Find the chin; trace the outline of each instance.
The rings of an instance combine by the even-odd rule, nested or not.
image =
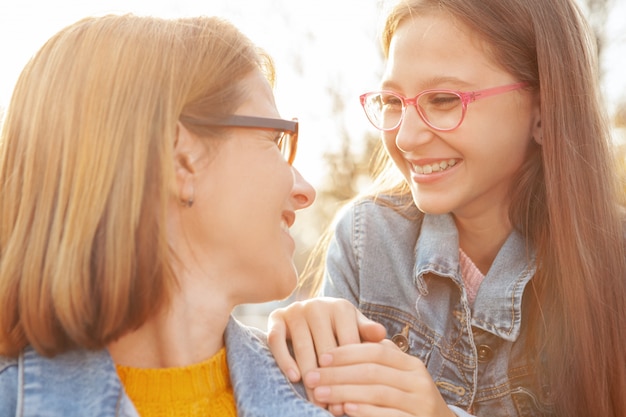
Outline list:
[[[416,193],[417,192],[413,191],[413,200],[418,209],[422,212],[426,214],[438,215],[450,213],[452,210],[451,206],[449,203],[437,201],[435,198],[430,198],[422,194],[418,197],[416,197]]]
[[[425,203],[427,204],[422,204],[418,201],[414,201],[418,209],[422,212],[426,214],[437,215],[450,213],[449,207],[441,206]]]

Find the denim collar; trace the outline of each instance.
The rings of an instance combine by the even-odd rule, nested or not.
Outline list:
[[[22,394],[18,395],[17,416],[81,416],[86,415],[100,417],[139,417],[126,394],[118,377],[112,359],[106,350],[93,351],[75,350],[49,358],[41,357],[32,347],[27,347],[19,359],[18,386],[22,387]]]
[[[513,231],[502,246],[480,287],[472,311],[472,326],[488,331],[508,341],[515,341],[520,333],[522,296],[526,285],[531,279],[535,272],[534,252],[527,250],[526,242],[518,232]],[[425,274],[435,274],[453,280],[459,287],[463,286],[460,270],[458,251],[458,233],[451,214],[442,215],[425,215],[415,250],[416,262],[414,273],[415,283],[422,294],[426,294],[428,290],[424,278]]]
[[[292,385],[281,372],[267,346],[265,336],[260,330],[242,326],[238,321],[231,317],[225,333],[225,341],[227,348],[227,357],[231,379],[235,395],[239,417],[309,416],[314,417],[332,417],[327,411],[313,404],[306,399],[304,388],[301,384]]]

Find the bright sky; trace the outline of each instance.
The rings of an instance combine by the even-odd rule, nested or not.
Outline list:
[[[349,120],[357,135],[369,128],[358,101],[358,94],[377,85],[380,72],[380,61],[376,38],[378,13],[378,0],[319,0],[312,2],[285,0],[107,0],[0,0],[0,106],[6,107],[14,84],[22,68],[47,39],[62,28],[85,16],[131,12],[136,14],[169,17],[196,15],[219,15],[232,21],[256,43],[268,51],[274,57],[277,68],[277,86],[275,92],[278,108],[284,118],[298,117],[300,121],[300,141],[296,165],[307,179],[316,186],[324,170],[319,161],[322,153],[331,147],[333,139],[339,135],[340,127]],[[332,112],[332,103],[328,91],[332,87],[346,102],[345,119],[336,120]]]
[[[377,36],[379,24],[381,0],[320,0],[307,2],[287,0],[61,0],[0,0],[0,106],[6,107],[15,81],[26,62],[50,36],[65,26],[85,16],[129,12],[167,17],[204,14],[222,16],[229,19],[274,57],[277,65],[278,79],[276,94],[279,110],[284,118],[298,117],[300,121],[300,145],[296,165],[315,186],[324,170],[319,161],[321,154],[332,147],[344,128],[357,140],[365,131],[371,131],[358,102],[359,94],[377,85],[381,69]],[[610,40],[605,64],[606,94],[611,104],[626,97],[626,78],[622,75],[626,63],[626,1],[616,0],[616,7],[608,24]],[[329,89],[335,90],[344,100],[345,112],[340,118],[333,110]]]

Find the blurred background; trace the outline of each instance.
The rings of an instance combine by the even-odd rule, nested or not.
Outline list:
[[[296,265],[301,272],[311,249],[340,207],[370,182],[370,157],[378,142],[378,133],[371,128],[362,112],[358,98],[362,92],[376,88],[382,71],[383,63],[377,36],[389,0],[319,0],[312,2],[284,0],[86,0],[0,0],[0,119],[9,101],[13,86],[23,66],[47,39],[62,28],[85,16],[126,13],[172,17],[199,15],[217,15],[227,18],[274,57],[277,69],[276,99],[279,110],[284,118],[298,117],[300,121],[299,149],[295,165],[318,191],[316,203],[300,214],[291,232],[297,242]],[[623,150],[626,143],[626,78],[623,71],[626,66],[626,0],[577,0],[587,14],[597,36],[603,91],[614,130],[614,140],[621,148],[620,163],[626,173],[626,161]],[[239,306],[235,312],[238,317],[249,324],[265,329],[267,313],[277,307],[304,296],[304,292],[296,292],[287,300],[264,304]]]

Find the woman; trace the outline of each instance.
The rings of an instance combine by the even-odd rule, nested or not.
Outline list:
[[[279,118],[271,87],[275,75],[271,60],[234,27],[221,19],[200,17],[172,20],[126,15],[84,19],[64,29],[50,39],[26,67],[18,80],[3,126],[0,153],[0,306],[0,415],[126,416],[275,415],[327,415],[304,399],[279,372],[260,335],[230,317],[234,305],[286,298],[297,284],[293,260],[294,242],[289,233],[296,211],[308,207],[316,197],[313,189],[291,165],[295,156],[298,122]]]
[[[283,371],[296,381],[301,373],[315,400],[352,416],[547,416],[616,417],[626,415],[626,252],[624,221],[608,127],[597,84],[595,43],[575,0],[402,0],[390,11],[382,35],[386,64],[381,87],[360,97],[369,121],[380,130],[389,163],[374,191],[351,204],[340,216],[327,252],[324,294],[349,301],[312,300],[275,313],[269,339]],[[362,339],[376,342],[384,331],[397,344],[354,344]],[[297,366],[284,346],[285,335],[292,336]],[[362,320],[353,306],[384,327]]]

